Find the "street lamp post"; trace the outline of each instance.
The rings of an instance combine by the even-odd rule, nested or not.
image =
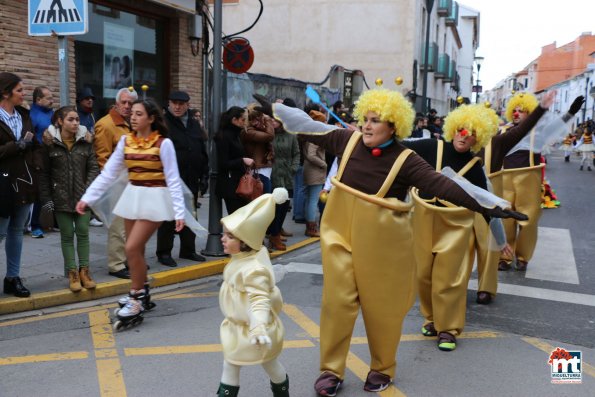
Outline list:
[[[481,65],[485,57],[477,56],[474,59],[475,62],[477,67],[477,74],[475,90],[476,92],[476,103],[479,103],[479,82],[480,84],[479,76]]]
[[[430,19],[431,13],[433,6],[434,0],[425,0],[427,13],[426,24],[426,32],[424,54],[424,74],[423,78],[422,99],[421,113],[425,115],[427,110],[427,92],[428,78],[429,56],[430,27]]]

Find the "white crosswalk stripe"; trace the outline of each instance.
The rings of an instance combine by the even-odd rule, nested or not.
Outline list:
[[[574,256],[570,230],[566,229],[543,227],[539,227],[538,234],[538,240],[534,256],[529,264],[525,277],[534,279],[550,281],[573,284],[579,285],[579,280],[577,268]]]
[[[81,22],[82,20],[80,15],[73,1],[74,0],[42,0],[37,8],[35,16],[33,20],[33,24],[64,23],[68,23]]]

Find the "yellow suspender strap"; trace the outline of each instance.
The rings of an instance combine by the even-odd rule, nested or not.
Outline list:
[[[530,134],[530,167],[534,167],[534,160],[533,149],[535,137],[535,133],[534,129],[532,129]]]
[[[397,175],[408,156],[414,152],[410,149],[406,149],[400,153],[392,167],[383,184],[378,192],[375,196],[381,197],[385,197],[389,189],[392,185]]]
[[[436,171],[439,172],[442,168],[443,151],[444,145],[444,141],[440,140],[438,140],[437,153],[436,167]]]
[[[457,174],[461,176],[462,176],[472,168],[475,164],[476,163],[481,160],[479,157],[475,157],[467,163]]]
[[[491,139],[490,141],[486,146],[484,150],[484,154],[485,164],[486,173],[488,176],[491,175],[491,160],[492,150]]]
[[[358,131],[354,131],[350,139],[347,144],[342,156],[336,178],[340,180],[344,171],[346,164],[352,153],[357,143],[361,139],[362,133]]]

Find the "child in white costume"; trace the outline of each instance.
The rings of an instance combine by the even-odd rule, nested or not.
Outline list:
[[[225,317],[220,328],[220,334],[224,357],[223,371],[217,396],[238,396],[240,371],[241,366],[261,364],[269,376],[274,397],[288,397],[288,378],[285,368],[277,359],[283,348],[284,327],[278,316],[281,311],[283,303],[281,294],[275,283],[275,279],[267,248],[262,245],[267,228],[274,218],[276,205],[286,201],[288,197],[287,189],[277,188],[270,194],[264,194],[221,220],[224,227],[224,233],[221,239],[225,253],[230,254],[232,258],[225,268],[219,296],[220,307]]]

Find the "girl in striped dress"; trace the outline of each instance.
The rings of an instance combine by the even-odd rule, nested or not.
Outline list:
[[[586,127],[585,126],[583,134],[579,141],[576,144],[576,150],[581,152],[582,156],[580,168],[581,172],[586,161],[588,171],[591,171],[592,169],[589,163],[593,157],[593,155],[595,152],[595,145],[593,142],[593,132]]]
[[[147,268],[144,253],[146,243],[163,221],[176,220],[175,230],[180,231],[184,226],[184,202],[181,180],[179,176],[175,150],[172,141],[167,138],[168,133],[160,108],[152,100],[140,100],[133,103],[131,118],[132,133],[122,137],[101,173],[90,186],[77,205],[76,210],[82,214],[88,205],[92,205],[113,183],[122,171],[127,169],[129,182],[114,208],[113,213],[125,219],[126,243],[125,250],[131,276],[131,288],[128,300],[123,308],[116,312],[119,321],[114,324],[114,328],[118,329],[122,326],[133,325],[142,321],[142,313],[149,304],[148,289],[146,284]]]

